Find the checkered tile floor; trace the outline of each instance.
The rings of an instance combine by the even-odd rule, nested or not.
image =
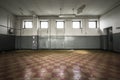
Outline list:
[[[44,50],[40,51],[18,51],[2,53],[0,55],[0,80],[120,80],[120,54],[116,53],[102,51],[92,50]]]

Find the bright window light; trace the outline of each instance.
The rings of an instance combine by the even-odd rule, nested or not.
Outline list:
[[[97,21],[91,21],[93,22],[89,22],[89,28],[97,28]]]
[[[57,21],[57,28],[61,28],[59,29],[64,28],[64,21]]]
[[[80,21],[73,21],[73,26],[71,27],[76,28],[80,28],[81,27],[80,23],[81,25]]]
[[[48,28],[48,21],[41,21],[41,28],[45,29]]]
[[[24,25],[23,28],[32,28],[32,26],[33,28],[32,21],[24,21]]]

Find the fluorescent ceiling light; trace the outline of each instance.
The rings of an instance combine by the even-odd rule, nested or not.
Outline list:
[[[62,18],[63,16],[63,18],[66,17],[76,17],[76,15],[74,14],[61,14],[58,16]]]

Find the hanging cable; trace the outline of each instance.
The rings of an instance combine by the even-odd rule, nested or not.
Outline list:
[[[74,8],[72,9],[73,11],[73,15],[74,13]]]
[[[60,8],[60,16],[61,14],[62,8]]]

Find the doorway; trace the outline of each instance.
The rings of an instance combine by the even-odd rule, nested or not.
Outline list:
[[[109,28],[106,28],[107,40],[107,50],[112,51],[113,49],[113,38],[112,27],[107,27]]]

